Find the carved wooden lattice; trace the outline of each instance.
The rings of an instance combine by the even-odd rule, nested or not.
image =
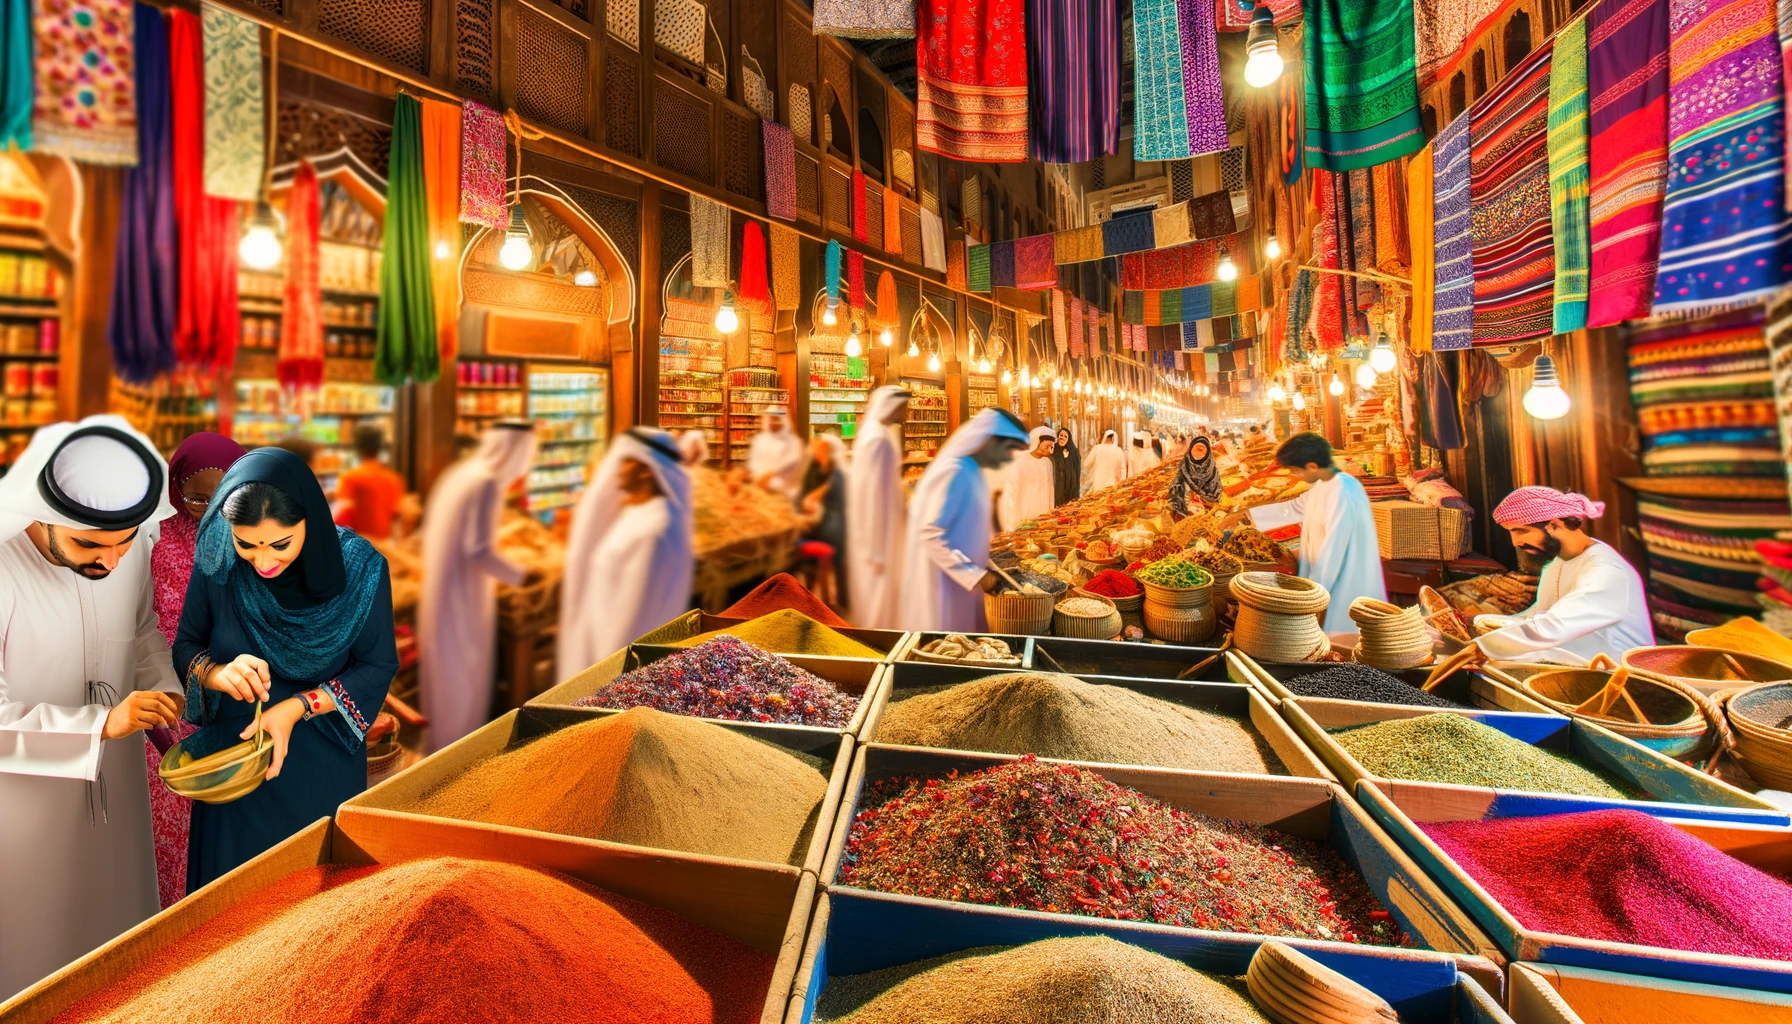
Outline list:
[[[558,186],[595,222],[602,228],[615,245],[622,260],[638,274],[640,241],[639,204],[633,200],[611,195],[581,186],[556,182]]]
[[[761,155],[762,137],[757,119],[723,108],[723,151],[724,185],[731,192],[756,200],[761,198],[761,191],[763,159]]]
[[[691,251],[691,233],[689,215],[685,211],[662,208],[660,229],[660,265],[664,273]]]
[[[295,100],[282,99],[279,104],[276,163],[287,164],[308,156],[320,156],[345,148],[352,152],[377,174],[386,176],[391,142],[391,127],[337,109]]]
[[[605,140],[609,148],[638,157],[642,155],[642,141],[639,126],[640,88],[640,72],[634,60],[613,50],[605,58],[604,96]]]
[[[427,30],[430,14],[427,0],[317,0],[317,26],[322,33],[398,65],[421,74],[427,72]]]
[[[654,132],[655,157],[660,166],[703,182],[710,182],[714,179],[711,152],[712,139],[708,106],[706,102],[662,81],[655,93]]]
[[[798,151],[795,158],[795,191],[798,214],[801,219],[817,222],[820,216],[820,177],[818,164],[814,159]]]
[[[844,101],[848,95],[852,85],[850,62],[839,47],[825,44],[821,45],[822,68],[827,82],[835,87]]]
[[[849,204],[851,176],[835,167],[829,166],[823,169],[823,215],[825,223],[832,229],[844,233],[851,232]]]
[[[483,97],[490,97],[494,91],[494,69],[496,61],[495,0],[456,0],[455,15],[455,70],[457,87],[465,91]]]
[[[810,26],[792,12],[786,11],[784,15],[784,65],[787,79],[794,83],[814,83],[816,76],[816,39]]]
[[[520,4],[516,10],[517,52],[527,57],[517,62],[516,107],[526,118],[580,136],[588,134],[588,104],[585,90],[590,44],[582,37],[549,17]]]
[[[921,224],[918,207],[904,199],[901,205],[900,219],[902,252],[905,260],[914,264],[921,264],[923,257],[923,251],[921,233]]]
[[[877,248],[882,248],[884,241],[883,190],[873,182],[868,181],[865,186],[866,231],[868,244]]]

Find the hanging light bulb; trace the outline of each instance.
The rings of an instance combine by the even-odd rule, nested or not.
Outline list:
[[[1292,406],[1295,411],[1304,411],[1306,407],[1306,402],[1303,393],[1296,391],[1293,396],[1292,401]]]
[[[433,252],[434,258],[438,260],[447,260],[452,254],[449,244],[446,240],[438,240],[435,245]]]
[[[887,348],[892,346],[894,338],[893,332],[890,327],[886,326],[880,331],[879,338],[879,342],[881,346]]]
[[[822,313],[821,321],[824,326],[833,326],[837,324],[837,317],[836,308],[838,303],[836,299],[829,299]]]
[[[509,226],[506,231],[505,238],[498,255],[499,262],[504,268],[514,271],[521,271],[529,268],[536,259],[521,202],[512,204]]]
[[[858,357],[863,353],[858,325],[854,324],[844,347],[844,354],[850,358]]]
[[[1010,370],[1004,367],[1000,379],[1003,384],[1011,383],[1012,378],[1012,374]]]
[[[1063,388],[1061,378],[1053,377],[1051,388],[1055,392],[1061,392]]]
[[[723,334],[731,334],[738,328],[739,324],[732,291],[725,290],[723,303],[716,315],[714,323],[716,330]]]
[[[979,360],[978,367],[978,373],[987,374],[992,371],[992,363],[985,357]]]
[[[1238,276],[1238,270],[1230,256],[1229,249],[1223,247],[1220,260],[1215,270],[1216,278],[1223,282],[1235,281]]]
[[[1369,357],[1369,363],[1378,374],[1387,373],[1395,369],[1398,361],[1397,356],[1386,333],[1382,331]]]
[[[1280,258],[1282,251],[1278,238],[1272,235],[1265,244],[1265,254],[1268,259],[1273,260]]]
[[[912,358],[917,358],[920,354],[919,346],[912,338],[906,352],[907,357]]]
[[[938,372],[942,366],[938,353],[934,352],[929,355],[927,366],[930,372]]]
[[[1336,396],[1342,395],[1344,390],[1344,386],[1335,370],[1328,385],[1328,391],[1331,395]]]
[[[1369,361],[1358,365],[1355,374],[1355,380],[1358,387],[1365,389],[1372,389],[1377,382],[1378,374],[1374,366]]]
[[[1024,365],[1020,368],[1019,381],[1020,386],[1024,389],[1029,386],[1029,369]]]
[[[1267,393],[1268,399],[1273,403],[1279,403],[1285,400],[1287,396],[1285,391],[1279,382],[1273,382],[1269,387]]]
[[[592,271],[588,269],[582,269],[574,276],[574,284],[581,287],[592,287],[596,285],[598,281],[596,274]]]
[[[1546,420],[1559,419],[1567,413],[1571,404],[1571,397],[1561,386],[1558,372],[1552,358],[1547,355],[1540,355],[1533,364],[1533,383],[1523,397],[1522,404],[1526,411],[1535,418]]]
[[[1247,84],[1255,88],[1265,88],[1279,79],[1284,67],[1284,62],[1279,53],[1273,15],[1268,3],[1259,0],[1253,13],[1246,45],[1248,54],[1244,74]]]
[[[254,270],[270,270],[280,263],[283,253],[283,245],[279,237],[279,227],[268,204],[264,201],[258,203],[256,213],[249,223],[239,244],[239,256],[243,264]]]

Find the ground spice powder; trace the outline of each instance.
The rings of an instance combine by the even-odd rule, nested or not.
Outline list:
[[[1673,949],[1792,961],[1792,884],[1727,855],[1685,831],[1640,811],[1613,809],[1529,818],[1423,823],[1420,829],[1523,925],[1534,930]]]
[[[1462,715],[1439,713],[1404,719],[1397,719],[1331,732],[1332,737],[1370,773],[1383,778],[1433,782],[1456,785],[1622,799],[1631,797],[1624,790],[1566,755],[1537,747]]]
[[[704,633],[678,642],[676,646],[686,647],[695,646],[724,635],[734,636],[762,650],[777,654],[840,657],[881,660],[885,654],[840,633],[798,611],[784,610],[772,612],[744,623]]]
[[[1111,569],[1104,569],[1092,577],[1082,588],[1088,592],[1111,598],[1120,598],[1136,596],[1142,593],[1143,588],[1136,580],[1122,572]]]
[[[773,654],[760,650],[734,636],[721,636],[696,647],[674,654],[616,678],[593,694],[574,702],[574,706],[622,709],[646,707],[686,716],[751,722],[806,725],[839,729],[849,725],[861,698],[837,689],[833,684]]]
[[[1032,1024],[1269,1024],[1248,998],[1227,984],[1159,954],[1103,936],[1046,939],[1011,948],[985,947],[862,975],[831,979],[817,1006],[815,1019],[826,1024],[988,1024],[993,1021]]]
[[[1297,696],[1348,700],[1411,706],[1461,708],[1465,706],[1407,684],[1386,672],[1367,665],[1345,663],[1315,672],[1293,675],[1281,682]]]
[[[55,1019],[56,1024],[139,1024],[146,1021],[178,1021],[184,1024],[445,1024],[555,1021],[582,1024],[745,1024],[759,1021],[776,958],[680,916],[604,891],[556,873],[509,863],[441,858],[371,866],[323,866],[299,871],[237,904]]]
[[[848,837],[839,883],[879,891],[957,901],[1232,932],[1297,936],[1390,945],[1403,940],[1360,876],[1331,848],[1256,824],[1212,818],[1172,807],[1075,766],[1042,764],[1029,756],[1008,764],[947,778],[895,777],[868,785]]]
[[[1055,759],[1259,774],[1287,774],[1285,767],[1261,736],[1233,718],[1161,700],[1120,686],[1089,684],[1070,675],[1008,672],[894,702],[885,709],[876,737],[878,742],[1041,756]]]
[[[721,617],[751,619],[782,610],[795,610],[824,625],[837,628],[850,628],[851,624],[836,613],[788,573],[779,573],[772,576],[734,604],[720,613]]]
[[[440,816],[635,845],[756,861],[797,864],[803,859],[829,779],[821,770],[785,749],[710,723],[639,708],[547,733],[478,764],[425,794],[413,810]]]

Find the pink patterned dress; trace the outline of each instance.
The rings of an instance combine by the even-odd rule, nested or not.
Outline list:
[[[160,901],[164,910],[186,895],[186,866],[191,800],[175,795],[159,782],[160,751],[146,737],[144,742],[150,782],[151,805]],[[193,564],[198,523],[183,512],[162,521],[160,538],[152,549],[153,601],[160,631],[171,646],[176,635]],[[177,740],[191,734],[195,728],[182,722],[176,733]]]

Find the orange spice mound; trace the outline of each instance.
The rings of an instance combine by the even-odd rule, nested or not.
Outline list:
[[[729,608],[720,613],[722,617],[752,619],[780,610],[795,610],[824,625],[836,628],[852,628],[850,624],[817,598],[789,573],[779,573],[771,577]]]

